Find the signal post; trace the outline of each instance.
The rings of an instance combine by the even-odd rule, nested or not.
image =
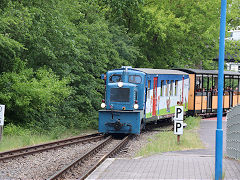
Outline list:
[[[0,105],[0,142],[2,138],[3,129],[4,121],[4,117],[5,105]]]
[[[180,135],[184,134],[183,133],[183,115],[184,113],[183,106],[176,106],[175,109],[174,125],[174,134],[177,135],[177,143],[180,144]]]

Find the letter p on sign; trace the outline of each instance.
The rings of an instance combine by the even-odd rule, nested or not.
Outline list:
[[[183,114],[184,116],[183,106],[176,106],[175,109],[175,116],[174,120],[178,120],[179,122],[179,120],[183,121]]]
[[[177,135],[182,135],[183,133],[183,121],[174,121],[174,134]]]

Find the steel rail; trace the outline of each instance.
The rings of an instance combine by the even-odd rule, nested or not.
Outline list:
[[[53,175],[46,180],[54,180],[59,178],[70,169],[78,164],[82,162],[90,156],[96,153],[99,149],[103,148],[106,144],[112,140],[112,136],[110,136],[100,144],[93,148],[89,151],[84,154],[79,158],[78,158],[74,161],[68,165],[64,167],[64,168],[57,172]]]
[[[109,157],[110,157],[119,151],[122,147],[126,145],[130,138],[130,134],[129,136],[127,136],[120,142],[108,153],[101,158],[93,167],[82,176],[78,179],[83,180],[89,176],[102,162],[103,164],[103,161]]]
[[[0,154],[0,160],[4,160],[16,157],[21,156],[32,154],[44,151],[61,147],[74,144],[86,142],[95,140],[103,138],[105,136],[98,133],[94,133],[96,134],[92,134],[83,136],[78,136],[61,140],[57,141],[54,141],[49,143],[45,143],[37,145],[25,147],[8,151],[2,152]]]

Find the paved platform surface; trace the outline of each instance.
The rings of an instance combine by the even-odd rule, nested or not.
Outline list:
[[[183,151],[178,151],[159,154],[144,158],[130,159],[108,159],[99,167],[87,178],[88,180],[99,179],[167,179],[214,179],[215,163],[215,140],[216,122],[216,118],[209,118],[201,121],[199,132],[200,137],[206,146],[206,149],[202,149]],[[224,158],[223,161],[223,167],[224,179],[240,179],[240,162],[235,160]],[[225,151],[226,132],[225,134],[226,125],[226,121],[224,118],[223,122],[224,138],[224,149]]]

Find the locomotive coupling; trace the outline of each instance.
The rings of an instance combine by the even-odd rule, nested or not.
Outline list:
[[[116,122],[112,123],[107,123],[104,125],[112,127],[117,131],[121,130],[123,128],[121,127],[127,126],[131,127],[129,129],[130,132],[132,128],[133,127],[129,124],[123,123],[120,122],[120,120],[119,118]]]
[[[124,124],[120,123],[120,121],[117,121],[115,122],[113,128],[114,126],[115,130],[120,130]]]

